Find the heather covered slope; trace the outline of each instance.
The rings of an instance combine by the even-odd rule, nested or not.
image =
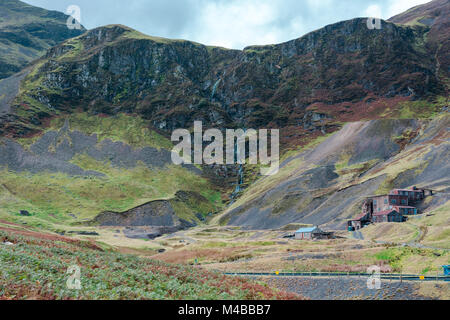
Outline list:
[[[450,6],[449,1],[445,0],[435,0],[424,4],[413,7],[404,12],[392,17],[387,20],[392,22],[406,25],[419,24],[430,26],[433,28],[437,28],[436,33],[438,30],[445,31],[441,28],[448,28],[448,23]]]
[[[85,29],[77,30],[72,30],[68,29],[66,24],[68,16],[62,13],[54,11],[50,11],[29,5],[21,1],[15,0],[2,0],[0,3],[0,79],[8,77],[19,71],[29,63],[45,54],[46,50],[55,45],[69,38],[77,36],[85,31]]]
[[[125,300],[144,299],[158,300],[173,299],[247,299],[251,300],[268,299],[300,299],[298,295],[283,292],[251,281],[236,277],[230,277],[190,266],[173,265],[158,261],[119,253],[103,248],[92,242],[77,240],[46,233],[41,233],[26,229],[19,225],[5,224],[0,220],[0,299],[74,299]],[[66,272],[72,264],[80,267],[81,290],[69,290],[66,284],[70,275]]]

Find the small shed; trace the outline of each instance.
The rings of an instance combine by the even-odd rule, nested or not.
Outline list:
[[[301,228],[296,231],[295,234],[295,239],[299,239],[304,240],[302,239],[311,240],[318,237],[320,237],[323,233],[323,231],[319,228],[316,226],[313,227]]]
[[[365,211],[359,215],[354,219],[349,220],[348,223],[348,230],[351,231],[359,230],[360,229],[366,225],[371,222],[371,215],[369,211]]]

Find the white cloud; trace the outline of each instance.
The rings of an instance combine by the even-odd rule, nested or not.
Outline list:
[[[319,0],[321,1],[315,0],[306,0],[307,4],[304,4],[313,10],[317,11],[320,10],[325,10],[333,6],[333,0]]]
[[[275,43],[280,36],[278,28],[271,26],[275,17],[276,7],[269,2],[261,2],[252,0],[229,3],[210,3],[205,6],[201,13],[200,18],[197,24],[198,35],[196,37],[199,42],[216,45],[235,48],[245,46],[251,44],[262,44]]]
[[[69,4],[76,4],[81,7],[83,24],[88,28],[94,28],[102,25],[118,23],[129,26],[150,35],[172,38],[192,40],[209,45],[215,45],[239,49],[249,45],[278,43],[297,38],[309,32],[330,24],[340,21],[365,16],[387,18],[402,12],[416,5],[424,3],[429,0],[270,0],[126,0],[23,0],[31,4],[64,12]]]
[[[377,18],[382,18],[382,11],[380,6],[378,5],[372,4],[367,7],[364,13],[364,14],[366,17]]]
[[[387,8],[385,17],[388,18],[401,13],[415,6],[429,2],[431,1],[429,0],[390,0],[390,3]]]
[[[377,18],[388,19],[398,14],[402,13],[415,6],[423,4],[428,2],[431,0],[389,0],[382,4],[371,4],[365,9],[364,14],[365,16],[370,17]]]

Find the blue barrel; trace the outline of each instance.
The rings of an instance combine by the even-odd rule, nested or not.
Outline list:
[[[442,267],[444,271],[444,275],[448,276],[449,274],[450,276],[450,265],[443,265]]]

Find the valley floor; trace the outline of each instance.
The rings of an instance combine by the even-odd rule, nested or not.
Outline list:
[[[323,272],[366,273],[369,266],[377,265],[383,273],[398,273],[434,276],[443,274],[442,265],[450,264],[450,251],[448,240],[449,216],[448,203],[424,214],[410,218],[406,223],[382,223],[368,226],[357,232],[335,231],[336,239],[308,241],[284,237],[300,226],[293,224],[280,229],[268,230],[247,230],[239,227],[210,224],[176,232],[152,239],[134,238],[135,234],[143,237],[148,228],[140,227],[107,227],[76,225],[40,224],[37,217],[1,215],[0,220],[1,242],[9,241],[16,244],[10,247],[0,244],[0,252],[4,255],[0,262],[7,273],[3,273],[2,290],[8,289],[8,297],[27,295],[14,286],[18,278],[20,283],[36,276],[34,264],[60,270],[63,264],[75,258],[67,253],[75,247],[84,256],[83,250],[90,252],[84,262],[86,267],[102,269],[102,265],[116,259],[115,255],[136,261],[150,270],[156,267],[155,261],[160,261],[164,267],[171,265],[182,265],[181,274],[192,268],[213,274],[241,272],[266,272],[275,274],[279,272]],[[275,287],[283,291],[313,299],[449,299],[449,282],[406,282],[384,281],[381,291],[368,290],[364,278],[328,278],[251,277],[264,286],[259,288]],[[125,283],[124,292],[111,293],[105,288],[96,293],[94,287],[84,298],[120,298],[136,284]],[[35,260],[23,260],[27,252],[37,249],[42,251]],[[24,262],[29,271],[16,273],[10,266]],[[50,296],[64,298],[66,294],[61,287],[58,292],[50,291]],[[97,261],[97,249],[112,252]],[[182,295],[184,284],[180,281],[178,294]],[[111,282],[105,274],[101,274],[102,281]],[[221,294],[220,290],[212,294],[213,298]],[[31,241],[29,237],[39,239],[38,243]],[[199,291],[195,297],[201,297],[205,294]],[[64,273],[56,275],[60,280],[64,277]],[[167,298],[161,292],[158,298]],[[77,248],[80,240],[83,248]],[[233,293],[237,298],[242,293]],[[28,245],[19,246],[22,241]],[[92,276],[97,276],[94,269]]]
[[[135,255],[123,254],[90,240],[85,241],[32,230],[22,226],[2,221],[0,228],[0,300],[34,299],[87,299],[92,300],[145,299],[158,300],[165,299],[174,300],[185,299],[189,300],[240,299],[256,300],[263,299],[301,299],[302,297],[292,293],[286,293],[263,284],[247,279],[232,277],[191,266],[168,264],[157,260],[141,258]]]
[[[0,220],[0,231],[3,241],[9,241],[20,244],[22,240],[29,244],[19,250],[34,250],[43,246],[45,253],[38,253],[39,259],[33,262],[41,265],[54,264],[62,264],[60,260],[73,261],[74,257],[67,254],[68,246],[75,246],[80,240],[84,247],[80,251],[89,251],[88,259],[82,263],[89,268],[95,266],[103,270],[102,264],[117,257],[126,256],[151,269],[155,267],[155,261],[160,261],[164,267],[172,265],[182,265],[181,274],[193,267],[204,272],[215,274],[234,272],[333,272],[366,272],[369,266],[377,265],[381,268],[381,272],[419,274],[433,276],[442,274],[441,266],[450,262],[450,251],[445,248],[427,248],[419,246],[426,237],[423,233],[417,233],[418,223],[428,218],[441,219],[442,212],[404,224],[381,224],[362,229],[359,236],[346,231],[337,231],[337,239],[327,240],[305,241],[282,237],[292,232],[288,230],[244,230],[238,227],[213,225],[192,228],[153,239],[133,239],[128,237],[132,228],[135,232],[137,227],[66,227],[66,234],[72,232],[69,237],[47,232],[40,232],[40,229],[25,222],[15,223]],[[449,282],[401,282],[383,280],[382,290],[368,290],[366,284],[366,278],[348,277],[337,278],[281,277],[248,277],[264,286],[259,288],[272,287],[293,294],[298,294],[309,299],[449,299]],[[24,257],[6,251],[14,248],[1,246],[4,255],[1,264],[11,265],[11,261],[18,261]],[[120,297],[123,293],[115,293],[111,296],[105,287],[97,295],[94,288],[86,297]],[[389,243],[379,236],[389,231],[399,236]],[[53,248],[55,242],[63,250],[63,255],[50,252],[45,247]],[[114,252],[97,261],[97,249]],[[7,272],[9,285],[13,285],[16,274],[11,270]],[[8,287],[10,296],[22,293]],[[28,240],[28,236],[40,239],[38,244]],[[110,281],[106,275],[102,274],[102,281]],[[34,272],[30,271],[25,278],[33,277]],[[183,290],[184,285],[181,281],[178,285]],[[62,291],[57,293],[62,297],[66,294]],[[132,284],[126,284],[127,289],[132,288]],[[201,297],[203,293],[199,292],[197,297]],[[81,235],[76,233],[84,233],[89,235]]]

